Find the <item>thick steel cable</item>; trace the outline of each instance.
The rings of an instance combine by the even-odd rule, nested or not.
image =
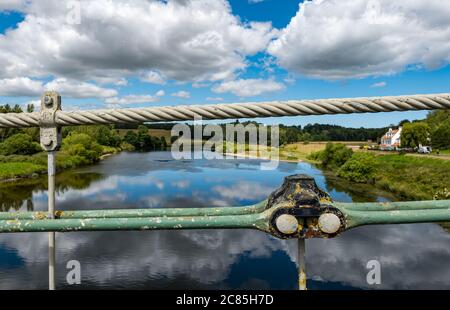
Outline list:
[[[69,112],[58,111],[55,118],[56,124],[62,126],[75,125],[126,123],[185,121],[201,118],[205,120],[287,116],[296,116],[357,113],[367,113],[416,110],[450,109],[450,94],[431,94],[427,95],[396,96],[356,98],[310,100],[299,100],[264,102],[260,102],[208,105],[173,106],[140,108],[79,111]],[[16,113],[0,114],[0,127],[35,127],[39,126],[40,113]]]

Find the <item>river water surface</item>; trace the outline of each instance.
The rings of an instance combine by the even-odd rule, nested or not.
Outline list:
[[[282,241],[258,231],[242,230],[194,230],[186,231],[91,232],[57,233],[57,288],[118,289],[297,289],[296,241]],[[169,152],[123,153],[105,159],[98,165],[60,174],[57,178],[57,210],[82,209],[237,206],[252,204],[262,200],[281,185],[284,177],[291,174],[304,173],[314,176],[319,186],[328,191],[335,201],[382,201],[396,199],[385,193],[375,192],[371,187],[348,184],[326,175],[320,170],[307,163],[281,163],[276,170],[266,171],[260,170],[260,161],[247,159],[208,160],[172,160]],[[322,239],[306,240],[308,289],[450,289],[450,235],[438,224],[405,224],[361,227],[351,230],[334,239],[326,240]],[[47,233],[0,234],[0,289],[47,289]],[[1,186],[0,192],[0,206],[3,211],[47,210],[46,179],[45,177]],[[81,265],[81,285],[71,286],[66,283],[66,263],[71,260],[78,260]],[[370,260],[378,260],[381,265],[381,285],[368,285],[366,278],[369,271],[366,266]]]

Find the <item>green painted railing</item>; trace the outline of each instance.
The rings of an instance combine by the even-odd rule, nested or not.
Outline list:
[[[450,221],[450,200],[370,203],[346,203],[332,202],[330,197],[319,189],[312,178],[302,175],[287,177],[282,187],[276,191],[266,200],[254,205],[242,207],[204,208],[144,209],[94,210],[80,211],[57,211],[52,215],[47,212],[12,212],[0,213],[0,232],[42,232],[97,231],[120,230],[205,229],[223,229],[242,228],[259,230],[281,238],[333,237],[342,232],[358,226],[377,224],[390,224]]]

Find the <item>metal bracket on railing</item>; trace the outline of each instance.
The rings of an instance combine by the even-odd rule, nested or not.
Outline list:
[[[327,238],[335,236],[345,229],[345,218],[341,211],[331,205],[332,201],[331,197],[325,192],[319,189],[313,177],[305,175],[294,175],[285,178],[283,185],[278,189],[272,193],[268,200],[267,209],[276,207],[270,218],[271,233],[276,236],[283,239],[292,238],[312,238],[316,237]]]
[[[62,128],[56,124],[56,113],[61,110],[61,97],[57,92],[49,91],[44,93],[41,99],[41,110],[39,122],[40,128],[40,142],[43,149],[47,152],[48,162],[48,218],[54,221],[55,207],[55,186],[56,164],[56,153],[60,148],[62,141]],[[56,251],[55,253],[56,239],[55,232],[49,232],[49,290],[55,290],[55,271]]]
[[[41,108],[39,125],[40,127],[40,139],[41,145],[46,152],[52,151],[56,151],[60,148],[62,139],[62,134],[61,127],[56,125],[56,113],[61,110],[61,96],[57,92],[49,91],[50,92],[45,92],[41,99]]]

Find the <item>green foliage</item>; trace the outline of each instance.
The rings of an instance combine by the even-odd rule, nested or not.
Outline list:
[[[433,148],[438,149],[450,149],[450,120],[448,120],[438,127],[432,132],[431,139]]]
[[[375,169],[376,169],[374,162],[376,157],[372,154],[360,152],[358,153],[354,153],[349,160],[346,161],[337,171],[338,176],[351,181],[359,183],[364,183],[373,182]]]
[[[380,137],[386,132],[387,128],[348,128],[336,125],[318,124],[309,124],[304,127],[302,131],[303,135],[303,141],[307,140],[314,141],[365,141],[369,140],[376,141]]]
[[[130,152],[135,150],[134,146],[124,141],[120,144],[120,148],[122,151],[126,151]]]
[[[68,154],[76,157],[80,164],[87,164],[97,162],[102,154],[102,147],[95,141],[93,137],[83,133],[72,132],[63,140],[62,151]]]
[[[118,135],[113,126],[105,125],[96,125],[92,126],[87,126],[67,127],[63,128],[63,138],[73,132],[86,134],[92,137],[101,145],[115,147],[119,147],[121,140],[120,136]]]
[[[333,169],[334,168],[338,168],[344,164],[348,159],[350,159],[353,153],[352,149],[348,148],[344,144],[336,143],[327,143],[326,148],[322,151],[316,152],[311,154],[308,158],[313,160],[320,161],[323,166],[329,168]]]
[[[29,155],[34,154],[42,150],[39,144],[33,141],[31,137],[26,134],[20,133],[12,136],[7,139],[2,143],[0,143],[0,155],[10,155],[14,154],[21,155]]]
[[[123,141],[132,146],[135,150],[142,151],[146,151],[160,149],[167,147],[167,143],[164,137],[159,138],[157,137],[153,137],[149,134],[147,126],[141,125],[137,128],[137,132],[129,130],[125,135]]]
[[[430,129],[429,125],[425,122],[416,122],[412,123],[405,123],[401,135],[401,147],[407,147],[414,148],[419,146],[419,144],[426,145],[429,143],[430,133]]]
[[[31,113],[34,112],[35,109],[34,104],[27,104],[27,113]]]
[[[120,137],[117,133],[111,126],[107,126],[103,125],[104,126],[96,126],[98,127],[96,133],[94,137],[99,144],[106,146],[114,147],[118,147],[119,146],[121,142],[121,138]]]
[[[4,104],[6,105],[0,105],[0,113],[19,113],[23,112],[22,108],[17,104],[12,107],[8,104]]]
[[[0,142],[4,142],[7,138],[21,132],[21,130],[16,128],[1,128],[0,131]],[[8,104],[4,104],[6,105],[0,105],[0,113],[18,113],[22,112],[22,110],[20,106],[16,104],[13,108]]]
[[[167,147],[166,139],[162,138],[151,137],[148,133],[148,129],[144,126],[140,126],[138,132],[129,131],[123,140],[112,126],[103,126],[91,126],[67,127],[63,128],[63,141],[61,150],[57,155],[56,165],[58,171],[69,169],[98,162],[102,154],[107,154],[116,153],[121,150],[134,151],[136,144],[138,150],[153,150]],[[0,175],[0,179],[4,178],[8,178],[16,176],[20,177],[33,174],[35,172],[40,172],[42,167],[46,168],[47,162],[47,155],[42,150],[39,144],[35,141],[39,139],[39,128],[29,128],[21,130],[21,133],[13,135],[0,144],[0,166],[4,166],[4,173]],[[11,111],[15,110],[9,106],[5,108],[0,105],[0,111]],[[0,130],[0,139],[6,133]],[[21,167],[20,163],[26,163],[31,165]],[[16,173],[10,169],[18,168]]]
[[[450,199],[450,192],[447,188],[443,188],[443,189],[437,191],[434,196],[434,200],[446,200]]]
[[[131,130],[128,130],[124,137],[124,142],[126,142],[128,144],[133,146],[134,149],[138,144],[138,134],[135,132]]]
[[[426,120],[425,120],[432,130],[437,127],[438,127],[444,123],[446,123],[450,122],[450,110],[437,110],[430,112],[427,116]]]

